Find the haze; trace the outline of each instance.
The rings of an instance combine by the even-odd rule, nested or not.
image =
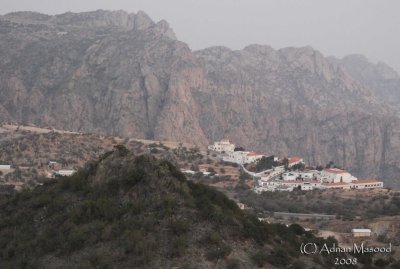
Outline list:
[[[240,49],[253,43],[270,45],[275,48],[291,46],[297,47],[310,45],[328,56],[332,55],[338,57],[354,53],[366,55],[372,62],[382,61],[400,71],[400,57],[399,53],[400,43],[400,17],[398,13],[400,9],[400,0],[337,0],[333,1],[309,0],[200,0],[171,0],[167,1],[157,0],[115,0],[111,1],[101,0],[71,0],[65,1],[43,0],[0,0],[0,14],[16,11],[36,11],[49,14],[57,14],[69,11],[76,12],[89,11],[98,9],[117,10],[121,9],[131,12],[144,11],[157,21],[163,19],[168,21],[180,40],[188,43],[191,48],[195,50],[217,45],[222,45],[235,49]]]

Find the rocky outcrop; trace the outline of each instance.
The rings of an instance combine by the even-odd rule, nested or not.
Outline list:
[[[69,13],[31,22],[35,17],[30,13],[17,13],[5,16],[1,22],[1,28],[4,33],[1,37],[1,59],[0,90],[2,94],[1,105],[17,122],[40,124],[72,130],[116,134],[138,137],[190,141],[194,136],[199,144],[206,144],[207,140],[196,121],[197,116],[193,111],[196,107],[189,90],[198,87],[201,82],[201,71],[197,66],[196,60],[187,45],[176,40],[172,31],[164,20],[155,24],[145,13],[131,14],[120,12],[97,11],[77,14]]]
[[[388,104],[399,113],[400,111],[400,78],[399,74],[385,63],[379,62],[376,64],[369,62],[365,56],[361,55],[349,55],[342,59],[330,58],[330,61],[339,66],[351,75],[355,79],[365,87],[369,89],[378,99]]]
[[[145,13],[129,14],[122,11],[101,11],[51,16],[34,13],[14,13],[0,17],[0,102],[1,120],[50,126],[61,129],[153,139],[189,142],[204,146],[211,141],[227,137],[247,148],[282,156],[299,154],[312,164],[325,164],[331,160],[361,177],[380,177],[395,186],[400,172],[400,124],[392,94],[397,95],[398,74],[381,64],[373,66],[367,71],[350,58],[341,60],[329,59],[310,47],[275,50],[268,46],[252,45],[240,51],[233,51],[224,47],[214,47],[194,52],[177,39],[166,21],[154,23]],[[383,84],[393,87],[386,91],[378,91]]]

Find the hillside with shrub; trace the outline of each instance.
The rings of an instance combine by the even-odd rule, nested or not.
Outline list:
[[[16,194],[1,194],[0,199],[0,268],[76,268],[259,268],[319,268],[333,266],[334,262],[329,257],[319,256],[302,256],[298,248],[302,242],[325,242],[297,225],[286,226],[279,224],[268,224],[260,222],[255,216],[239,209],[236,204],[221,193],[209,187],[186,180],[185,176],[169,162],[147,155],[136,156],[123,146],[116,146],[114,150],[102,155],[98,160],[88,162],[79,172],[72,176],[49,182],[30,190],[26,189]]]

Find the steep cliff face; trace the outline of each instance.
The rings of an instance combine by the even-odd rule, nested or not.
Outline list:
[[[392,182],[400,178],[400,126],[393,95],[397,96],[398,75],[381,64],[367,72],[357,64],[349,64],[349,60],[328,59],[310,47],[275,50],[267,46],[251,45],[238,52],[219,46],[192,53],[187,45],[177,40],[166,21],[155,23],[144,13],[130,14],[122,12],[100,11],[52,16],[34,13],[14,13],[0,17],[0,120],[43,125],[75,131],[103,133],[161,140],[172,140],[205,145],[211,141],[227,137],[248,148],[282,156],[299,154],[312,164],[325,164],[331,160],[362,177],[377,176]],[[388,91],[378,91],[383,84],[392,86]]]
[[[342,59],[330,58],[329,60],[333,63],[341,67],[366,88],[370,89],[373,94],[379,99],[392,106],[398,113],[400,110],[400,77],[398,73],[386,64],[381,62],[376,64],[369,62],[365,56],[361,55],[349,55]]]
[[[52,17],[42,17],[38,20],[38,14],[26,13],[11,14],[3,17],[0,23],[1,30],[0,53],[0,90],[2,94],[1,103],[2,109],[8,112],[3,115],[3,120],[14,119],[19,122],[43,124],[65,129],[125,135],[138,137],[190,141],[194,136],[199,143],[206,144],[206,139],[196,120],[196,106],[190,94],[191,89],[198,87],[202,82],[202,72],[187,45],[176,40],[172,31],[164,20],[155,24],[145,13],[129,14],[122,12],[97,11],[80,14],[69,13]]]

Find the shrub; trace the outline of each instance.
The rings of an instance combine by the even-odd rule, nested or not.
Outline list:
[[[226,269],[240,269],[240,264],[239,260],[235,259],[232,259],[228,260],[226,265]]]
[[[173,239],[172,244],[170,251],[170,255],[173,257],[179,257],[183,255],[184,255],[185,251],[186,250],[188,246],[188,242],[187,237],[186,235],[181,235]]]
[[[182,219],[180,219],[173,221],[169,226],[170,230],[173,235],[181,235],[187,233],[189,230],[189,224],[186,220]]]
[[[265,252],[265,251],[260,250],[252,256],[252,258],[255,264],[259,267],[263,267],[268,260],[268,256]]]
[[[278,248],[278,249],[268,256],[268,262],[272,264],[273,265],[281,267],[287,266],[289,263],[289,256],[286,251],[282,248]]]

